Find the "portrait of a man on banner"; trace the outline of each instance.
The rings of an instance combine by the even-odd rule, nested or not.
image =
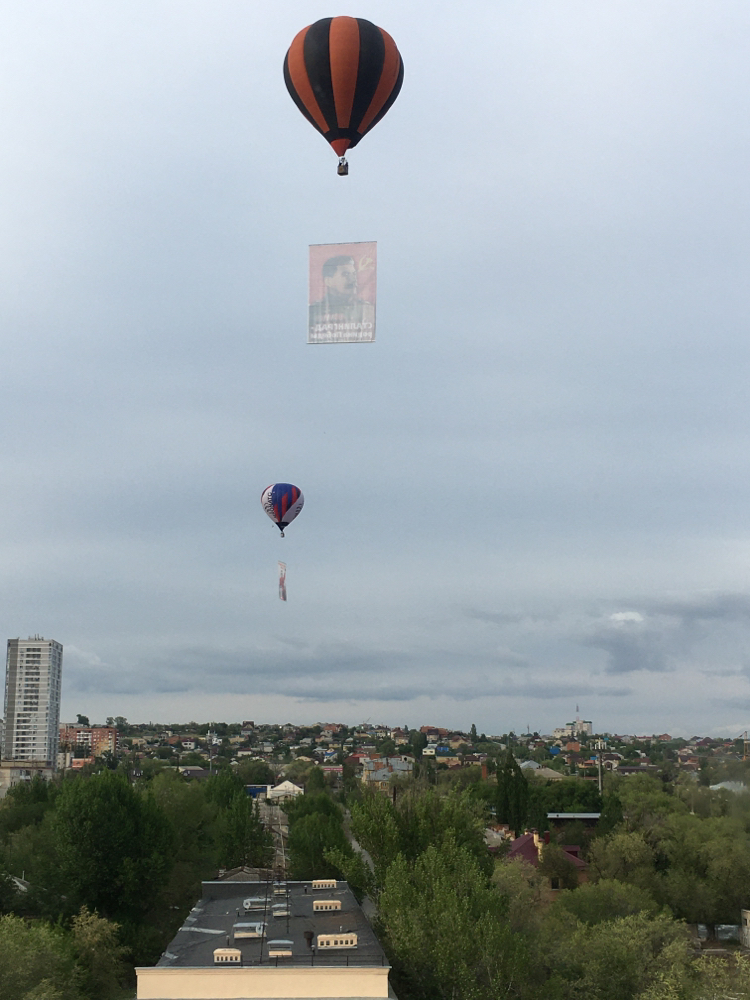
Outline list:
[[[373,342],[375,336],[376,258],[377,243],[314,245],[310,247],[308,344]]]

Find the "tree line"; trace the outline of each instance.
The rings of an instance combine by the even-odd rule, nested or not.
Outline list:
[[[377,931],[391,961],[394,986],[401,1000],[494,1000],[507,997],[536,1000],[712,1000],[750,996],[750,964],[741,954],[727,961],[697,957],[688,924],[738,923],[740,908],[750,900],[750,797],[712,791],[688,780],[673,782],[645,775],[609,780],[602,799],[594,783],[571,779],[550,783],[527,778],[507,756],[500,763],[497,782],[482,781],[479,770],[433,786],[429,780],[394,782],[395,794],[350,791],[343,806],[322,789],[297,801],[289,810],[291,868],[298,877],[345,876],[360,895],[367,894],[377,906]],[[582,885],[553,836],[538,868],[488,854],[483,833],[489,820],[545,829],[547,812],[602,812],[601,821],[591,836],[580,838],[590,880]],[[550,874],[560,878],[561,891],[550,892]],[[347,830],[365,854],[353,850]]]
[[[287,855],[290,878],[345,877],[361,899],[367,896],[377,910],[377,931],[392,965],[395,990],[403,1000],[498,1000],[502,997],[523,1000],[696,1000],[750,994],[750,970],[741,956],[728,963],[695,958],[687,924],[736,923],[750,896],[750,797],[715,791],[684,778],[608,777],[602,799],[593,783],[571,778],[547,784],[528,777],[509,756],[499,762],[497,780],[482,780],[480,768],[394,781],[390,794],[364,790],[351,773],[336,792],[315,767],[306,774],[306,793],[285,807],[289,826]],[[221,868],[267,865],[275,849],[254,802],[245,792],[248,775],[225,769],[203,782],[188,782],[172,769],[131,780],[123,773],[106,769],[49,783],[38,780],[14,788],[0,805],[0,995],[27,1000],[115,1000],[132,979],[133,964],[154,964],[201,893],[200,883]],[[588,882],[581,885],[553,838],[538,868],[489,854],[484,831],[490,821],[544,830],[547,812],[602,812],[594,834],[572,830],[588,864]],[[550,893],[550,874],[566,889]],[[24,892],[11,876],[23,877]]]
[[[35,947],[58,956],[48,968],[60,969],[59,979],[69,981],[63,1000],[89,997],[104,1000],[134,981],[133,966],[154,964],[201,893],[201,880],[215,877],[218,868],[267,864],[273,855],[273,840],[261,821],[256,803],[246,794],[242,778],[227,768],[204,782],[186,782],[177,771],[165,770],[150,779],[131,783],[125,774],[106,769],[97,773],[74,775],[56,783],[36,779],[12,788],[0,806],[0,913],[6,914],[0,924],[0,996],[41,999],[31,981],[36,968],[41,983],[47,976],[45,961],[29,958],[28,989],[9,985],[23,963],[15,954],[26,946],[31,957]],[[94,950],[81,945],[86,936],[96,936],[109,961],[92,967]],[[44,997],[57,997],[53,983]],[[10,875],[23,878],[21,891]]]

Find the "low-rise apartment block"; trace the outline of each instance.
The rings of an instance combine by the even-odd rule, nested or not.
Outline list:
[[[120,748],[120,740],[118,731],[116,727],[100,726],[84,726],[68,724],[62,724],[59,729],[60,750],[65,751],[73,751],[76,747],[85,749],[89,751],[88,756],[93,757],[102,756],[106,751],[116,755]]]
[[[203,883],[203,894],[154,968],[137,968],[137,1000],[213,1000],[217,998],[265,998],[307,998],[385,1000],[389,995],[389,964],[375,934],[345,881],[323,880],[308,882],[254,882],[229,879]]]

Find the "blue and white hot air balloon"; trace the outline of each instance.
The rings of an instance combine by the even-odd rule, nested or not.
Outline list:
[[[279,528],[282,537],[284,537],[284,529],[298,516],[304,504],[304,498],[300,489],[292,484],[284,483],[276,483],[266,487],[261,496],[261,503],[266,513]]]

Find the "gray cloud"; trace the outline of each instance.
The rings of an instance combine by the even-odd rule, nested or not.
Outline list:
[[[476,620],[498,625],[507,625],[544,622],[552,621],[557,616],[545,615],[529,611],[505,612],[492,612],[479,609],[467,609],[466,613],[468,617]]]
[[[670,657],[663,631],[657,628],[646,626],[639,622],[628,621],[624,622],[610,622],[594,628],[591,633],[580,638],[580,644],[604,651],[607,657],[605,669],[607,673],[616,674],[630,673],[635,671],[664,672],[674,669],[674,664],[670,662]]]
[[[360,701],[405,702],[415,699],[449,697],[458,701],[469,701],[485,697],[539,700],[574,699],[580,692],[579,684],[539,682],[524,663],[524,679],[518,679],[517,671],[501,672],[478,665],[458,678],[435,684],[433,675],[425,672],[418,658],[399,656],[388,650],[367,651],[340,645],[293,650],[290,644],[280,642],[276,649],[247,650],[186,647],[126,671],[101,662],[97,656],[68,649],[66,671],[69,688],[80,696],[94,691],[111,695],[139,693],[146,686],[158,693],[212,692],[218,690],[243,694],[283,695],[303,701]],[[587,687],[590,697],[624,697],[631,693],[630,689],[595,685]]]
[[[720,621],[750,621],[750,595],[743,593],[703,593],[680,599],[666,600],[654,600],[644,602],[643,607],[648,608],[651,613],[678,618],[684,624]]]

